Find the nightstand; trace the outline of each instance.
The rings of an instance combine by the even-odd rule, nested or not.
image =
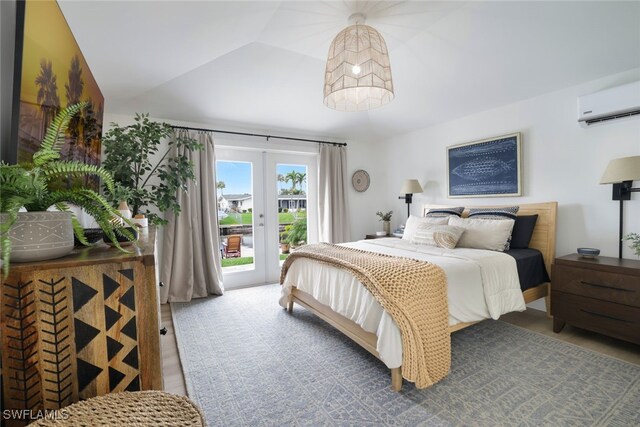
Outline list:
[[[579,257],[576,253],[555,259],[552,269],[551,302],[551,313],[554,317],[553,328],[554,332],[559,333],[566,323],[616,338],[640,344],[640,261],[599,256],[592,259]]]

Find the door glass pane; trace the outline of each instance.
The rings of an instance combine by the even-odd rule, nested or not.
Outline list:
[[[253,177],[252,164],[248,162],[217,160],[216,165],[216,175],[219,227],[223,272],[254,270],[255,267],[253,239],[254,235],[252,181]]]
[[[277,175],[278,201],[278,227],[280,246],[279,251],[281,264],[290,252],[291,247],[299,246],[307,243],[307,166],[303,165],[283,164],[277,164],[276,171]]]

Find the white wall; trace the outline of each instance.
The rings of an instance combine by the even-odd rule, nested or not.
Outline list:
[[[577,97],[640,79],[640,68],[569,88],[388,139],[383,145],[384,172],[373,173],[372,180],[384,179],[389,183],[380,197],[397,211],[405,207],[396,197],[403,179],[418,178],[426,191],[422,194],[415,195],[411,213],[418,214],[422,203],[441,203],[461,205],[513,204],[550,201],[557,201],[559,205],[556,253],[559,256],[575,252],[577,247],[596,247],[602,249],[602,255],[618,256],[618,202],[612,200],[612,185],[599,185],[600,179],[610,159],[640,154],[640,116],[583,129],[577,122]],[[448,199],[446,185],[446,146],[520,131],[523,136],[523,197],[499,198]],[[631,201],[625,202],[625,232],[640,232],[640,195],[634,193]],[[625,244],[624,258],[636,258]]]
[[[388,200],[391,195],[388,190],[388,180],[390,169],[382,154],[386,149],[381,143],[374,141],[349,141],[347,156],[348,193],[349,201],[351,241],[364,239],[366,234],[372,234],[382,229],[382,225],[375,214],[378,211],[387,211],[392,209]],[[351,180],[353,173],[361,168],[370,174],[370,187],[364,192],[357,192],[353,187]],[[401,209],[394,211],[394,217],[403,212],[407,213]]]

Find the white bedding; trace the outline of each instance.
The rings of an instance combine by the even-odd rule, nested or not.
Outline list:
[[[447,278],[449,314],[449,325],[482,320],[489,318],[497,319],[500,315],[514,311],[525,311],[525,303],[520,287],[515,259],[501,252],[473,249],[445,249],[413,244],[401,239],[384,238],[347,243],[344,246],[375,252],[432,262],[443,268]],[[378,302],[364,286],[347,271],[307,259],[298,259],[290,267],[284,282],[280,304],[285,308],[292,286],[308,293],[321,303],[329,306],[336,312],[354,321],[366,331],[376,333],[378,338],[377,349],[380,359],[391,369],[402,365],[402,349],[400,331],[390,315],[384,311]]]

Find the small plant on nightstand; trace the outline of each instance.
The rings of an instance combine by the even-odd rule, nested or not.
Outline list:
[[[392,217],[393,211],[390,211],[386,213],[384,213],[380,211],[379,211],[375,214],[380,217],[380,221],[390,221]]]
[[[390,235],[391,228],[390,226],[390,222],[393,212],[394,211],[390,211],[386,213],[379,211],[375,214],[380,217],[380,221],[384,222],[383,223],[383,229],[386,233],[386,235]]]
[[[630,233],[625,236],[624,235],[624,240],[627,240],[631,242],[630,246],[629,247],[634,250],[636,255],[640,257],[640,234],[636,233]]]

